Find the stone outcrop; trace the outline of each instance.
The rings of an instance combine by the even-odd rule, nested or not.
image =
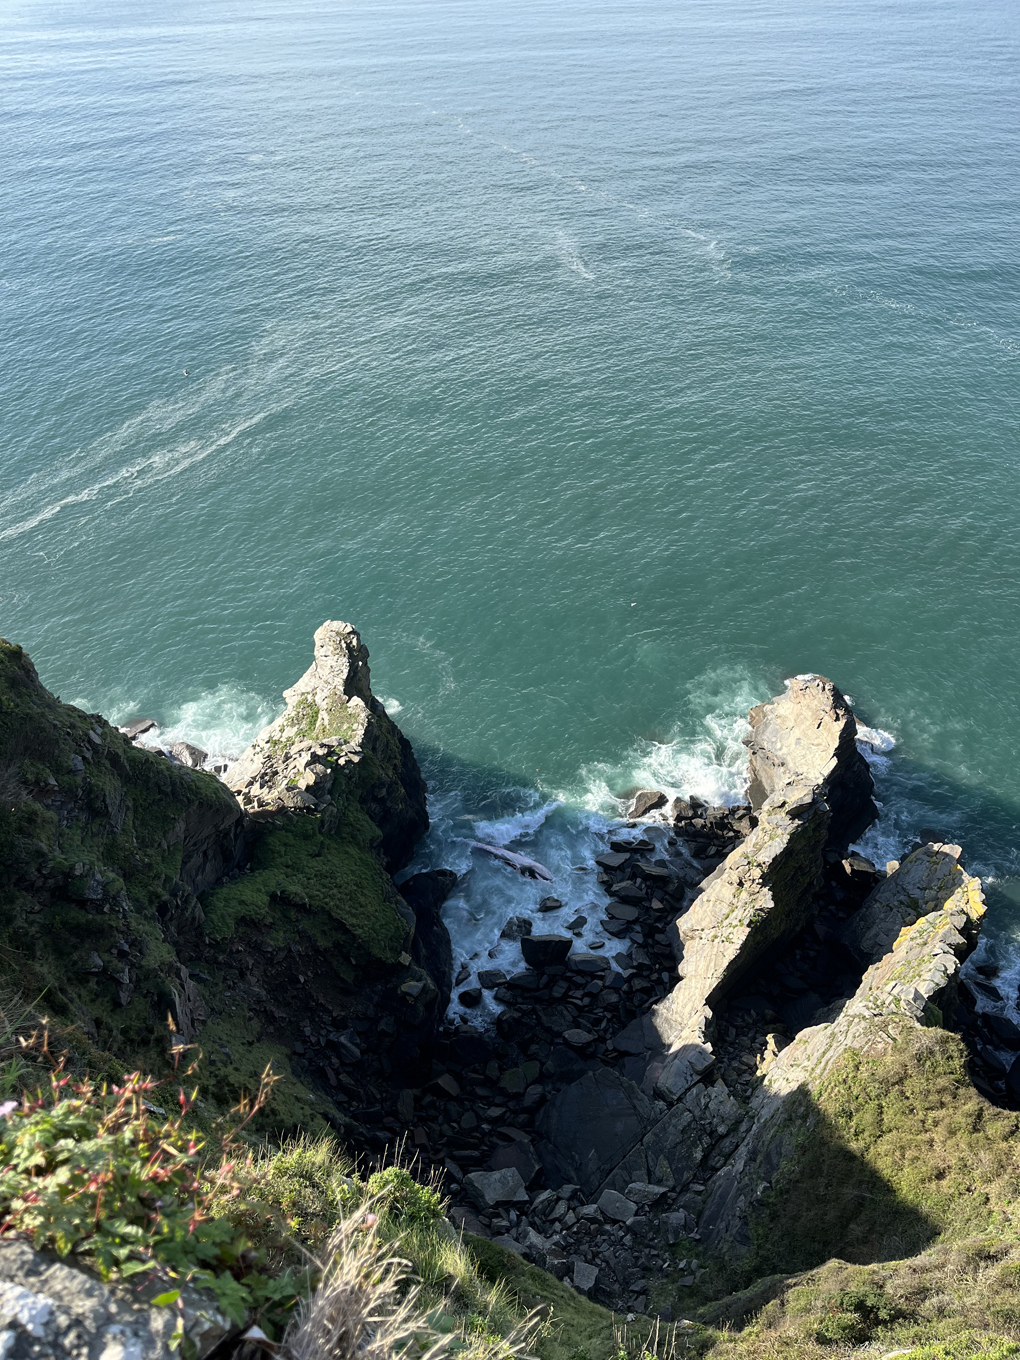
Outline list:
[[[0,642],[0,942],[18,964],[8,983],[23,997],[45,994],[47,1010],[59,1024],[78,1026],[75,1039],[160,1075],[166,1068],[171,1023],[177,1041],[200,1046],[218,1094],[228,1103],[255,1086],[268,1060],[287,1078],[278,1086],[273,1119],[284,1128],[306,1122],[313,1101],[335,1125],[351,1126],[338,1105],[341,1091],[360,1088],[347,1074],[353,1066],[367,1087],[383,1067],[423,1064],[449,996],[452,965],[440,908],[456,877],[443,870],[417,878],[403,899],[389,875],[404,865],[428,822],[423,781],[409,744],[371,694],[366,649],[350,625],[330,623],[317,630],[315,664],[287,694],[287,711],[260,736],[231,773],[239,799],[215,775],[134,743],[135,737],[57,700],[43,686],[22,649]]]
[[[871,895],[865,907],[851,918],[841,932],[841,942],[863,967],[878,961],[892,949],[902,929],[913,924],[921,916],[939,910],[963,890],[967,877],[959,862],[962,851],[959,846],[941,842],[932,843],[920,847],[906,857],[895,872],[882,882]]]
[[[213,1303],[190,1286],[182,1285],[180,1310],[150,1306],[145,1300],[162,1292],[169,1286],[165,1278],[141,1289],[120,1282],[107,1284],[33,1248],[20,1237],[0,1240],[0,1352],[13,1360],[171,1360],[180,1342],[173,1337],[178,1318],[183,1321],[187,1350],[199,1360],[237,1328],[221,1315]]]
[[[714,1246],[740,1251],[748,1242],[755,1200],[793,1150],[799,1130],[796,1097],[811,1094],[849,1051],[870,1052],[906,1027],[937,1023],[956,1014],[956,978],[961,962],[973,948],[983,907],[980,886],[959,864],[959,848],[940,844],[920,846],[888,879],[859,855],[847,856],[847,843],[874,817],[870,772],[854,747],[855,719],[834,685],[813,676],[792,682],[786,694],[752,713],[753,810],[730,815],[679,799],[671,810],[679,834],[704,839],[710,857],[739,824],[744,835],[687,900],[671,927],[679,979],[674,987],[618,1033],[608,1048],[551,1094],[536,1119],[539,1147],[549,1184],[569,1183],[587,1199],[577,1231],[607,1193],[627,1200],[630,1187],[651,1184],[661,1187],[660,1218],[670,1232],[681,1221]],[[682,891],[684,868],[664,860],[635,860],[634,845],[611,839],[610,853],[599,857],[614,902],[642,904],[641,873],[651,873],[652,913]],[[779,1022],[778,1005],[794,1027],[760,1034],[753,1056],[731,1047],[758,1014]],[[637,1210],[627,1232],[639,1233],[642,1216]],[[821,974],[812,960],[824,954],[829,972]],[[544,991],[541,970],[533,986]]]
[[[301,678],[283,694],[287,709],[259,735],[227,773],[226,780],[247,812],[260,816],[285,810],[316,811],[335,819],[352,793],[382,834],[382,848],[392,872],[409,861],[416,841],[428,828],[424,783],[410,746],[371,691],[367,648],[351,624],[328,620],[314,634],[314,661]]]
[[[656,1063],[655,1084],[663,1098],[677,1100],[711,1066],[713,1010],[729,991],[767,952],[802,929],[810,915],[829,827],[828,807],[812,787],[790,781],[767,800],[760,811],[758,825],[707,881],[707,886],[675,926],[682,950],[681,979],[670,995],[653,1010],[652,1019],[664,1057]]]
[[[700,1227],[708,1246],[738,1250],[750,1247],[750,1212],[793,1147],[803,1113],[788,1100],[796,1092],[814,1093],[840,1060],[851,1050],[873,1057],[903,1037],[904,1030],[942,1024],[945,1010],[953,1006],[960,965],[974,947],[985,908],[979,879],[969,876],[943,845],[922,845],[879,887],[858,914],[866,930],[855,938],[887,939],[887,950],[867,970],[856,993],[831,1021],[804,1029],[789,1046],[764,1064],[764,1080],[752,1100],[750,1120],[739,1147],[711,1183]],[[940,885],[933,895],[931,883]]]
[[[785,693],[749,711],[750,733],[744,740],[749,749],[749,799],[755,812],[787,785],[809,785],[830,808],[829,845],[843,852],[877,817],[870,768],[856,746],[857,724],[851,709],[839,689],[823,676],[807,675],[790,679]]]

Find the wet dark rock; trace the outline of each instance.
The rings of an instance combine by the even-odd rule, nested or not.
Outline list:
[[[466,989],[458,994],[458,999],[461,1004],[468,1008],[473,1008],[480,1005],[482,998],[482,989],[478,987]]]
[[[574,953],[569,956],[568,965],[572,971],[584,974],[599,974],[610,968],[610,961],[603,956],[589,953]]]
[[[562,908],[563,902],[556,897],[551,895],[543,898],[539,903],[539,911],[545,913],[558,910]]]
[[[992,1037],[994,1041],[1011,1050],[1020,1050],[1020,1027],[1007,1017],[992,1013],[986,1013],[981,1018],[985,1027]]]
[[[507,982],[507,975],[501,970],[480,970],[478,974],[478,983],[485,990],[492,990],[502,985]]]
[[[644,902],[647,895],[645,889],[639,884],[629,879],[609,886],[608,890],[611,896],[622,902],[632,904]]]
[[[628,816],[632,818],[640,818],[645,816],[650,812],[666,804],[667,799],[665,794],[656,790],[639,790],[630,803],[628,809]]]
[[[542,985],[539,976],[533,971],[525,970],[508,978],[507,988],[516,991],[524,992],[535,991]]]
[[[608,904],[606,910],[609,917],[627,923],[637,921],[641,913],[636,906],[618,901]]]
[[[500,933],[500,938],[508,940],[519,940],[526,936],[530,936],[532,932],[532,923],[528,917],[516,916],[509,919]]]
[[[451,995],[453,966],[451,938],[441,915],[441,908],[456,886],[457,876],[452,870],[438,869],[414,875],[399,886],[399,891],[415,917],[415,932],[411,948],[413,960],[433,979],[439,992],[438,1011],[445,1012]]]
[[[156,728],[158,724],[154,718],[142,717],[133,720],[119,727],[118,730],[133,741],[139,736],[149,732]]]
[[[617,870],[627,863],[631,856],[631,851],[613,851],[602,854],[596,857],[595,862],[598,866],[608,870]]]
[[[530,935],[521,938],[520,945],[525,962],[532,968],[545,968],[550,965],[563,964],[572,950],[573,942],[572,938],[553,935]]]

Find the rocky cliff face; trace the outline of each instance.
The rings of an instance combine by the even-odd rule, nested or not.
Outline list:
[[[749,711],[751,731],[745,742],[749,749],[749,799],[755,812],[787,784],[811,787],[829,808],[829,846],[844,851],[878,816],[873,799],[873,782],[867,763],[856,746],[857,722],[841,691],[830,681],[815,674],[791,678],[786,693]]]
[[[590,1233],[620,1236],[623,1230],[597,1224],[629,1221],[634,1263],[643,1262],[651,1223],[643,1206],[654,1203],[660,1229],[671,1242],[700,1229],[700,1247],[733,1255],[749,1250],[756,1208],[777,1170],[795,1156],[805,1134],[805,1102],[850,1053],[870,1055],[907,1033],[956,1016],[955,987],[960,964],[974,946],[983,909],[980,885],[959,864],[959,847],[922,845],[888,879],[858,856],[847,856],[847,841],[874,816],[870,773],[854,747],[854,718],[834,685],[813,676],[791,683],[786,694],[754,711],[750,741],[755,812],[743,823],[746,835],[688,899],[672,930],[679,982],[583,1064],[586,1069],[553,1093],[537,1118],[538,1148],[550,1185],[568,1181],[590,1205],[570,1234],[605,1283],[602,1297],[620,1299],[616,1260],[625,1240],[610,1241],[602,1264]],[[638,902],[639,886],[626,880],[608,885],[615,897]],[[658,861],[664,900],[675,890],[666,861]],[[700,821],[683,805],[676,828]],[[599,863],[624,866],[627,856],[607,855]]]
[[[261,733],[229,771],[226,780],[247,812],[260,816],[286,810],[328,813],[331,821],[339,817],[352,794],[381,833],[380,846],[390,869],[395,872],[410,860],[415,843],[428,828],[424,783],[410,745],[371,692],[368,650],[355,629],[345,622],[327,621],[314,634],[314,660],[307,672],[283,694],[287,710]]]
[[[428,824],[424,784],[409,744],[371,694],[366,648],[350,625],[330,622],[317,631],[315,663],[287,694],[287,711],[255,741],[230,774],[239,797],[211,775],[141,748],[98,716],[84,714],[47,693],[22,649],[0,642],[0,864],[0,940],[17,964],[7,981],[29,1000],[45,993],[45,1009],[102,1050],[158,1072],[166,1061],[168,1013],[181,1039],[201,1044],[204,1065],[225,1094],[252,1087],[267,1060],[286,1073],[277,1105],[284,1124],[321,1113],[340,1124],[346,1062],[360,1062],[367,1077],[375,1063],[416,1062],[449,996],[449,943],[437,909],[450,883],[441,874],[418,886],[423,925],[390,880]]]
[[[974,948],[985,907],[979,880],[967,874],[959,862],[959,848],[930,843],[918,848],[875,891],[850,923],[852,939],[871,939],[876,961],[867,969],[856,992],[829,1021],[803,1029],[791,1044],[763,1064],[764,1080],[752,1099],[738,1147],[710,1184],[700,1228],[708,1246],[740,1251],[751,1246],[751,1217],[756,1201],[767,1191],[782,1162],[793,1154],[803,1129],[803,1103],[788,1099],[799,1092],[811,1096],[849,1052],[873,1057],[925,1026],[939,1026],[956,1005],[959,966]]]
[[[181,955],[202,932],[201,894],[237,864],[242,848],[243,818],[236,801],[214,776],[176,765],[159,755],[140,749],[98,715],[88,715],[59,701],[43,687],[30,660],[20,648],[0,640],[0,866],[0,939],[5,947],[9,984],[30,1000],[44,996],[46,1009],[75,1024],[100,1047],[123,1052],[147,1051],[182,987]]]

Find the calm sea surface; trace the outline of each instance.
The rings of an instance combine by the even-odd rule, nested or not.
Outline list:
[[[925,825],[959,837],[971,867],[994,877],[991,948],[1005,958],[1020,937],[1017,638],[1020,634],[1020,138],[1017,119],[1020,10],[1012,0],[669,0],[176,1],[172,3],[0,3],[0,356],[4,418],[0,482],[0,633],[27,646],[45,681],[65,698],[118,719],[144,712],[214,751],[238,751],[310,660],[311,632],[327,616],[356,622],[372,650],[374,686],[415,743],[433,788],[436,829],[422,859],[470,867],[469,835],[501,841],[548,862],[570,910],[593,899],[589,880],[574,873],[618,792],[638,783],[734,799],[742,786],[741,715],[795,672],[822,671],[847,690],[875,737],[884,818],[866,846],[885,859]],[[496,865],[477,865],[448,911],[461,955],[488,951],[508,912],[532,908],[539,890]]]

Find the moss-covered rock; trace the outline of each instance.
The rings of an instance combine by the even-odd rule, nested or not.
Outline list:
[[[9,980],[29,999],[41,998],[46,1009],[67,1023],[76,1024],[99,1047],[142,1059],[165,1045],[166,1019],[181,988],[181,950],[201,932],[202,912],[196,896],[234,866],[241,848],[242,814],[234,798],[213,775],[175,765],[160,754],[138,748],[102,718],[63,704],[44,688],[22,648],[0,640],[0,940]]]
[[[245,809],[254,813],[273,813],[285,809],[325,812],[332,807],[342,809],[352,794],[381,833],[380,848],[392,872],[404,866],[412,855],[414,843],[428,828],[424,783],[409,744],[371,691],[367,649],[356,630],[345,622],[327,621],[314,634],[314,660],[309,670],[284,694],[285,712],[264,729],[229,771],[228,779]]]
[[[219,779],[140,747],[104,720],[62,703],[45,689],[21,648],[0,641],[0,954],[8,984],[52,1015],[87,1066],[139,1065],[159,1076],[168,1070],[171,1026],[207,1075],[212,1099],[226,1105],[253,1088],[268,1061],[281,1077],[270,1123],[281,1129],[344,1123],[332,1099],[347,1054],[388,1049],[414,1062],[434,1029],[447,979],[433,980],[414,941],[416,918],[389,878],[426,827],[425,788],[409,745],[370,693],[366,650],[348,625],[327,625],[317,633],[317,664],[288,694],[288,712],[261,736],[241,766],[261,770],[243,790],[273,784],[272,797],[246,796],[251,817]]]

